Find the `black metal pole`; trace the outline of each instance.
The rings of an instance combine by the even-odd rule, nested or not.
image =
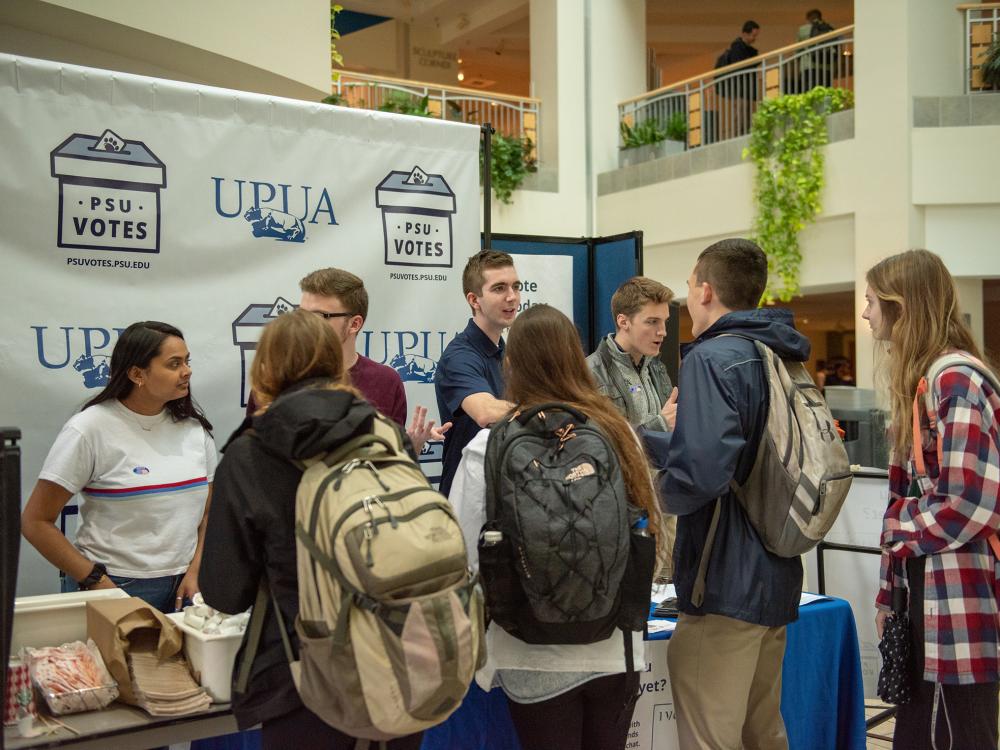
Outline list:
[[[483,174],[484,204],[483,229],[483,248],[491,248],[491,182],[492,140],[493,128],[489,122],[484,122],[481,127],[483,138]]]
[[[19,429],[12,427],[0,427],[0,526],[3,542],[0,552],[0,620],[0,647],[4,678],[0,696],[5,707],[7,702],[7,685],[6,672],[9,661],[13,621],[13,608],[16,589],[20,540],[21,483],[20,472],[20,448],[18,444],[22,434]],[[3,736],[0,732],[0,750],[5,746]]]

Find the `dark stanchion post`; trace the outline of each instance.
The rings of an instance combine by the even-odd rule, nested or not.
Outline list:
[[[6,672],[9,661],[13,622],[13,612],[17,578],[20,542],[21,479],[20,474],[20,448],[18,444],[22,434],[18,428],[0,426],[0,525],[3,541],[0,553],[0,631],[4,676],[2,692],[3,706],[7,704],[7,685]],[[0,750],[4,748],[4,737],[0,732]]]
[[[488,249],[491,245],[491,176],[492,150],[492,135],[495,131],[489,122],[484,122],[481,127],[483,138],[483,178],[484,200],[483,233],[483,247]]]

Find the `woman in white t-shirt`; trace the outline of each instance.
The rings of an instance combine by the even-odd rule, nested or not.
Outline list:
[[[199,590],[197,580],[212,483],[217,457],[210,424],[190,395],[190,356],[180,330],[166,323],[150,321],[131,324],[120,336],[113,350],[108,385],[65,424],[49,453],[22,516],[22,534],[49,562],[66,573],[63,590],[119,588],[165,611],[173,611]],[[74,494],[80,494],[80,525],[73,544],[55,526],[62,510]]]
[[[485,691],[499,685],[507,695],[511,716],[523,750],[621,750],[626,745],[632,702],[638,691],[639,671],[628,671],[622,631],[617,630],[605,640],[583,644],[530,644],[510,634],[493,621],[487,632],[487,662],[475,679]],[[520,411],[555,402],[565,404],[582,413],[606,435],[619,460],[629,502],[647,514],[649,530],[659,529],[660,515],[647,463],[634,432],[609,399],[600,393],[585,360],[576,327],[564,314],[547,305],[535,305],[519,315],[509,330],[504,365],[507,398]],[[484,428],[466,447],[449,495],[461,525],[472,565],[478,566],[477,543],[486,518],[485,453],[490,430]],[[645,666],[643,632],[629,633],[634,661],[640,671]]]

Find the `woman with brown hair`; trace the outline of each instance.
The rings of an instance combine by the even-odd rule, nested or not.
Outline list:
[[[876,621],[880,636],[891,605],[893,587],[908,589],[911,628],[910,701],[899,706],[894,735],[894,748],[996,748],[998,743],[998,683],[1000,676],[1000,563],[992,548],[1000,523],[1000,396],[960,311],[954,281],[939,257],[925,250],[913,250],[886,258],[868,271],[864,319],[868,320],[875,340],[888,347],[888,367],[882,373],[891,410],[890,502],[883,521],[881,582]]]
[[[266,576],[294,652],[300,648],[293,624],[299,611],[295,532],[296,493],[302,472],[296,462],[333,450],[359,434],[370,432],[375,410],[345,383],[342,348],[336,332],[319,317],[302,309],[282,315],[264,328],[251,369],[252,389],[265,410],[244,423],[228,441],[216,475],[215,493],[209,517],[199,581],[205,602],[223,613],[243,612],[254,603],[262,577]],[[354,749],[356,740],[329,725],[304,706],[294,685],[273,608],[269,607],[245,692],[233,692],[233,711],[241,729],[261,723],[264,749],[321,747],[342,750]],[[421,745],[421,733],[387,743],[391,750],[414,750]]]
[[[623,707],[638,688],[638,672],[627,670],[621,630],[595,643],[557,644],[531,644],[513,636],[493,621],[487,633],[488,663],[477,675],[477,681],[486,691],[497,684],[505,691],[513,721],[524,750],[547,748],[610,750],[624,748],[631,716]],[[555,402],[566,405],[596,424],[608,439],[621,467],[627,499],[637,509],[646,512],[650,531],[659,528],[659,510],[642,449],[628,422],[598,390],[585,360],[577,329],[565,315],[548,305],[534,305],[520,315],[510,328],[504,362],[507,400],[515,404],[515,414]],[[486,518],[486,485],[484,459],[491,430],[483,429],[466,447],[449,499],[455,505],[473,563],[478,565],[477,541]],[[642,632],[628,632],[636,664],[644,664]]]

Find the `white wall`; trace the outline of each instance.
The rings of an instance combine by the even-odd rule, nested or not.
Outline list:
[[[0,5],[0,51],[56,61],[318,101],[330,92],[329,12],[326,0],[302,0],[282,6],[280,15],[273,5],[262,1],[213,0],[209,2],[177,0],[167,3],[150,0],[4,0]]]
[[[598,198],[598,234],[606,235],[637,229],[644,231],[644,268],[646,273],[666,284],[680,297],[685,297],[685,282],[698,253],[719,238],[749,235],[753,219],[753,165],[745,163],[630,190],[607,194]],[[829,144],[826,157],[826,185],[823,197],[824,210],[816,224],[807,227],[799,238],[804,257],[800,284],[806,292],[853,281],[855,143],[848,140]]]
[[[1000,204],[1000,147],[1000,126],[972,126],[963,127],[915,128],[912,137],[912,202],[917,205]]]

